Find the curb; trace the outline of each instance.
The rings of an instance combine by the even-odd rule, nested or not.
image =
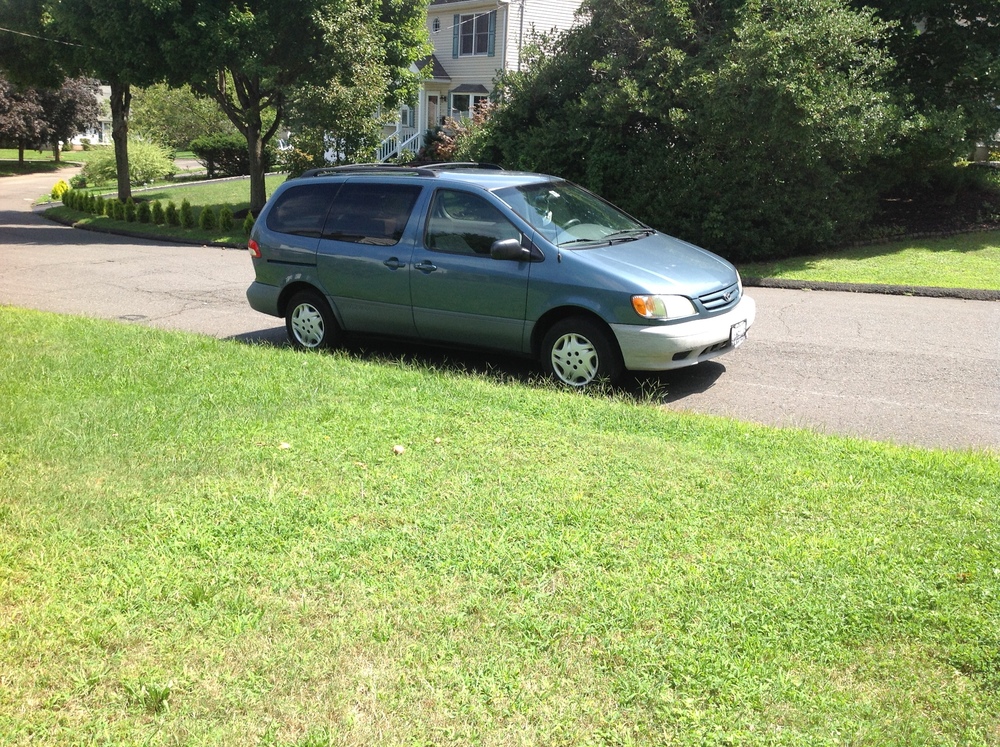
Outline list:
[[[1000,290],[991,290],[891,285],[791,280],[767,278],[743,277],[744,286],[796,290],[838,291],[842,292],[927,297],[982,301],[1000,301]]]

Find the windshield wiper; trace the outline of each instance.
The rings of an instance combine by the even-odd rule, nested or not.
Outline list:
[[[655,231],[650,228],[639,228],[635,229],[629,229],[612,233],[604,236],[602,240],[611,242],[632,241],[637,240],[641,237],[652,235]]]

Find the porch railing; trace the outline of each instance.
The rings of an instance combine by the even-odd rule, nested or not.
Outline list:
[[[377,151],[377,160],[383,163],[403,152],[409,150],[415,153],[423,146],[423,132],[412,128],[405,128],[401,127],[381,141]]]

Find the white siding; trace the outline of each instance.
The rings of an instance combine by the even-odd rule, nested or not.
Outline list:
[[[519,66],[519,56],[523,47],[531,42],[534,35],[567,30],[574,24],[576,12],[581,4],[581,0],[511,0],[509,30],[510,43],[507,52],[507,69],[517,70]]]
[[[464,1],[429,6],[427,24],[435,54],[451,77],[451,90],[463,84],[481,84],[491,91],[497,72],[503,69],[518,69],[519,54],[524,44],[529,42],[533,33],[568,29],[574,22],[575,14],[582,0],[512,0],[502,3],[492,0],[462,0]],[[455,15],[474,13],[485,13],[497,10],[495,56],[467,56],[453,57],[453,32]],[[435,18],[441,27],[434,32]]]

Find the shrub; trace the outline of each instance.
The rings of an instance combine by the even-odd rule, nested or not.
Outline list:
[[[209,178],[217,176],[236,176],[249,174],[249,157],[247,140],[239,134],[217,133],[195,139],[190,146],[199,161],[207,170]],[[273,149],[267,147],[264,151],[264,165],[265,171],[269,170],[274,158]]]
[[[145,201],[141,201],[136,206],[136,218],[139,223],[147,224],[151,222],[151,211],[150,204]]]
[[[98,216],[102,216],[106,214],[106,202],[105,198],[101,196],[97,196],[95,200],[95,205],[93,210],[94,214]]]
[[[195,227],[196,223],[190,202],[187,199],[183,199],[179,212],[180,222],[181,227],[185,229],[191,229]]]
[[[234,224],[232,211],[229,207],[223,206],[219,212],[219,228],[224,231],[231,231]]]
[[[213,231],[217,226],[216,214],[213,207],[209,206],[204,206],[200,212],[198,220],[199,228],[206,231]]]
[[[87,180],[86,176],[82,173],[73,176],[70,180],[70,185],[72,189],[84,189],[87,185]]]
[[[176,169],[168,151],[158,144],[137,139],[130,139],[128,144],[129,158],[129,181],[134,187],[174,174]],[[81,173],[87,183],[99,184],[116,182],[117,176],[115,154],[112,148],[95,148],[95,155],[85,165]]]
[[[166,225],[173,226],[180,226],[181,223],[179,213],[175,204],[172,200],[168,202],[164,211],[164,216]]]
[[[156,225],[163,225],[166,221],[163,206],[159,200],[154,200],[151,205],[151,211],[150,218],[152,223]]]
[[[53,187],[50,194],[53,200],[60,200],[65,193],[70,190],[70,185],[64,180],[59,180]]]
[[[120,199],[114,198],[111,203],[111,217],[115,220],[121,221],[125,219],[125,204]]]
[[[255,223],[255,219],[252,213],[248,213],[245,217],[242,226],[244,234],[248,236],[251,234],[253,227]]]
[[[279,152],[277,159],[277,166],[280,171],[288,173],[290,178],[300,175],[305,171],[314,168],[318,166],[317,160],[313,155],[293,147]]]
[[[136,218],[136,204],[130,196],[125,202],[124,207],[124,216],[126,222],[135,222]]]

